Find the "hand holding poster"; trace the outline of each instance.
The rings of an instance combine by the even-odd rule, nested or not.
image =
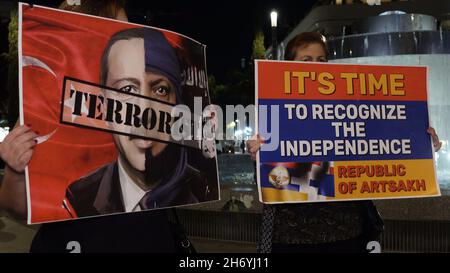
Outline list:
[[[427,67],[371,66],[288,62],[256,61],[256,92],[258,108],[258,131],[267,142],[261,146],[257,161],[260,200],[265,203],[304,202],[439,196],[440,192],[435,174],[434,155],[430,137],[425,130],[429,127],[427,96]]]
[[[172,115],[174,106],[183,104],[189,109],[193,108],[194,100],[203,99],[201,107],[209,106],[205,58],[205,46],[189,38],[169,31],[107,19],[35,6],[31,8],[26,4],[20,4],[19,25],[21,124],[29,125],[40,136],[31,161],[26,171],[28,202],[28,223],[37,223],[185,205],[215,200],[219,199],[216,156],[214,150],[204,151],[209,142],[202,138],[174,139],[171,131],[178,118]]]

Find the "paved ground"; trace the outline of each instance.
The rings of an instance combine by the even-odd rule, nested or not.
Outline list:
[[[24,253],[28,252],[31,241],[35,234],[38,226],[29,226],[23,223],[19,223],[4,215],[3,216],[0,211],[0,253]],[[200,238],[191,238],[192,242],[199,253],[249,253],[256,252],[256,248],[255,244],[247,243],[211,240]]]
[[[28,252],[31,241],[34,236],[36,232],[37,226],[29,226],[23,223],[19,223],[5,216],[0,216],[0,253],[21,253]]]

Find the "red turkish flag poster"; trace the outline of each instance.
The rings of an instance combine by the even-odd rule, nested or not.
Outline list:
[[[28,223],[32,224],[188,205],[218,200],[219,194],[216,154],[213,141],[204,139],[185,141],[175,140],[171,134],[171,127],[177,121],[170,113],[176,105],[184,105],[193,110],[194,98],[202,98],[202,108],[210,105],[207,82],[205,55],[205,45],[187,37],[170,31],[82,14],[19,3],[19,74],[21,109],[20,123],[30,126],[39,135],[34,153],[26,171],[28,210]]]

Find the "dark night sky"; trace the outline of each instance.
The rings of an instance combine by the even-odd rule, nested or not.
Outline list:
[[[260,29],[264,31],[266,39],[266,47],[270,41],[270,23],[269,14],[272,9],[276,9],[279,13],[279,37],[282,37],[304,17],[316,1],[312,0],[283,1],[263,0],[229,0],[223,1],[211,0],[207,1],[195,0],[146,0],[127,0],[127,11],[130,21],[135,23],[144,24],[171,30],[193,38],[207,45],[207,57],[208,73],[215,76],[221,81],[226,80],[227,71],[240,67],[241,58],[250,58],[252,43],[256,30]],[[59,4],[61,0],[37,0],[31,2],[42,5],[55,6]]]
[[[176,0],[167,0],[156,3],[136,1],[129,1],[129,15],[131,20],[136,21],[142,20],[142,16],[135,17],[135,12],[144,8],[150,11],[150,25],[168,29],[178,32],[193,38],[207,45],[207,52],[208,72],[223,81],[228,70],[240,67],[241,58],[249,58],[251,54],[252,41],[257,30],[260,29],[264,31],[267,42],[270,42],[270,25],[269,14],[272,9],[276,9],[279,13],[279,35],[283,36],[290,28],[295,26],[310,9],[315,1],[311,0],[293,1],[251,0],[232,0],[222,1],[212,0],[208,1],[190,0],[186,1]],[[138,23],[145,23],[144,19]]]

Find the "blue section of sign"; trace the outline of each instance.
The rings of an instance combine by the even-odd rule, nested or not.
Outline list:
[[[261,162],[299,162],[332,161],[377,160],[416,159],[428,159],[432,158],[432,149],[429,134],[425,131],[429,127],[427,106],[427,102],[423,101],[409,101],[405,102],[395,101],[320,101],[260,99],[259,106],[265,105],[269,107],[272,105],[278,105],[280,111],[279,124],[280,130],[279,141],[291,141],[292,144],[296,141],[306,141],[310,143],[314,140],[318,141],[351,140],[380,140],[387,141],[409,139],[411,154],[380,154],[374,155],[368,154],[346,155],[336,155],[332,149],[327,155],[314,156],[310,154],[305,156],[297,156],[289,155],[283,156],[280,144],[276,151],[260,151],[260,158]],[[326,119],[313,119],[312,115],[313,111],[313,105],[342,105],[346,107],[349,105],[385,106],[390,105],[400,105],[404,106],[406,119],[400,120],[359,119],[351,120],[349,118],[324,120]],[[337,137],[335,128],[331,122],[344,122],[348,124],[352,122],[364,122],[365,137],[357,137],[349,135],[343,136],[343,129],[339,130],[341,135]],[[284,107],[287,104],[304,104],[309,114],[306,119],[300,120],[295,117],[295,110],[293,111],[294,117],[292,120],[288,120],[288,109]],[[260,129],[262,122],[270,122],[270,110],[269,116],[267,120],[259,116]],[[394,144],[394,148],[398,149],[399,145]]]
[[[310,180],[310,186],[318,188],[318,194],[324,196],[331,197],[335,197],[335,192],[334,177],[335,176],[326,174],[321,180]]]

